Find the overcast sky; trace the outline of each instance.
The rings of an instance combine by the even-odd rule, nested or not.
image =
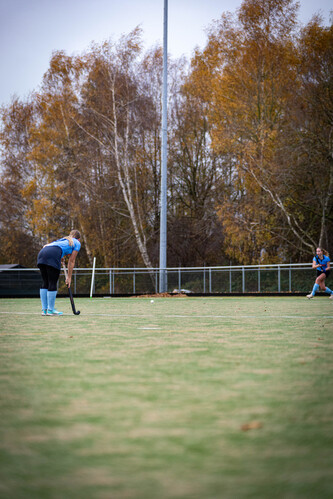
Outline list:
[[[9,103],[14,94],[24,100],[32,90],[37,90],[48,67],[52,52],[56,50],[64,50],[68,55],[79,54],[89,47],[92,41],[101,42],[112,37],[115,41],[123,34],[127,34],[140,24],[143,31],[143,38],[146,48],[163,43],[163,20],[164,0],[0,0],[0,105]],[[186,56],[190,57],[196,46],[203,47],[206,41],[205,29],[214,19],[218,19],[224,11],[234,12],[241,4],[242,0],[169,0],[168,41],[168,51],[172,57]],[[300,19],[303,24],[307,23],[314,13],[321,13],[325,22],[329,23],[332,0],[301,0]]]

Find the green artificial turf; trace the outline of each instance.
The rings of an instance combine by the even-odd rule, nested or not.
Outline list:
[[[204,298],[154,298],[111,298],[75,299],[76,307],[82,315],[72,316],[69,299],[58,299],[56,306],[66,314],[62,317],[41,317],[38,299],[1,299],[0,307],[0,498],[13,498],[138,498],[143,499],[162,498],[332,498],[333,492],[333,301],[323,296],[310,301],[299,297],[208,297]]]

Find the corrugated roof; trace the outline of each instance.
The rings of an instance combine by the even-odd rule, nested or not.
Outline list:
[[[5,270],[7,270],[15,268],[25,268],[22,265],[18,264],[0,264],[0,271]]]

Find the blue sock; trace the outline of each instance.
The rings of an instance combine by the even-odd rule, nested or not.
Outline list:
[[[320,287],[318,283],[317,285],[316,282],[313,287],[312,293],[310,293],[314,296],[316,292],[319,288]]]
[[[54,310],[55,306],[55,301],[57,293],[57,291],[47,291],[47,295],[48,307],[47,305],[48,310]]]
[[[40,288],[40,297],[42,305],[42,309],[45,310],[48,308],[48,304],[47,293],[48,293],[47,289]]]
[[[326,286],[325,292],[329,294],[332,294],[333,293],[331,289],[327,287]]]

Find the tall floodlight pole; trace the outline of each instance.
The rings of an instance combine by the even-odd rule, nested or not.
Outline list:
[[[162,153],[161,176],[161,187],[160,210],[160,245],[159,292],[161,293],[167,291],[167,277],[166,270],[167,264],[166,260],[167,250],[167,71],[168,67],[167,40],[168,16],[168,0],[164,0],[164,23],[163,46],[163,80],[162,103]]]

